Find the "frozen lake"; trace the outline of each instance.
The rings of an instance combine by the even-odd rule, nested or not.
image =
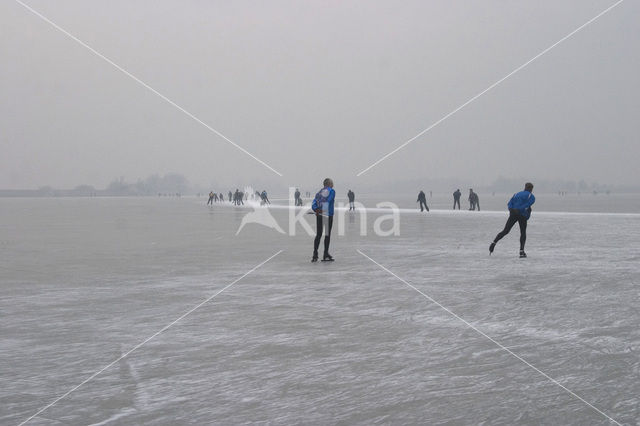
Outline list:
[[[335,263],[309,263],[313,239],[300,230],[292,237],[252,223],[235,235],[247,210],[228,206],[205,207],[206,198],[0,199],[0,310],[2,317],[0,353],[0,424],[18,425],[210,297],[221,293],[27,422],[34,425],[81,424],[519,424],[614,424],[638,424],[640,417],[640,214],[636,196],[610,195],[561,197],[540,195],[528,227],[527,259],[518,259],[518,228],[502,240],[490,258],[487,245],[505,224],[507,195],[481,196],[482,212],[449,212],[449,196],[428,198],[431,214],[402,213],[399,236],[381,237],[370,234],[375,213],[369,216],[369,236],[360,236],[360,215],[347,215],[345,236],[331,239]],[[288,210],[275,208],[270,211],[283,229],[287,229]],[[364,253],[400,278],[395,277],[360,253]],[[284,250],[248,275],[243,274]],[[416,207],[411,198],[400,206]]]

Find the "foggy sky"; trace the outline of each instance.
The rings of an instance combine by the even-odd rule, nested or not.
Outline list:
[[[223,184],[281,180],[290,185],[316,185],[327,175],[337,182],[366,183],[423,178],[462,178],[484,185],[499,176],[583,180],[615,184],[637,183],[640,152],[640,2],[628,0],[384,162],[357,179],[357,173],[613,4],[615,0],[539,1],[290,1],[60,1],[26,0],[28,4],[282,173],[282,179],[13,1],[0,1],[0,188],[73,187],[82,183],[103,187],[120,175],[131,182],[154,173],[182,172],[194,183]]]

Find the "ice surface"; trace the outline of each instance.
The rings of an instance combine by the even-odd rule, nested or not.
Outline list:
[[[518,260],[518,227],[488,256],[488,244],[506,221],[505,198],[495,199],[495,212],[437,211],[427,214],[403,213],[399,237],[359,236],[359,215],[348,215],[346,236],[332,238],[333,264],[310,264],[311,238],[301,231],[292,237],[252,223],[235,235],[247,209],[205,205],[205,198],[0,199],[1,344],[0,349],[0,424],[18,424],[282,248],[284,252],[32,420],[29,424],[233,424],[256,422],[275,424],[515,424],[608,424],[606,418],[357,253],[359,249],[622,424],[637,424],[640,414],[640,332],[639,327],[640,215],[534,213],[528,228],[527,259]],[[598,197],[582,210],[634,213],[621,199]],[[283,229],[288,229],[287,209],[270,210]],[[544,196],[538,195],[539,211],[545,206]],[[415,207],[410,199],[402,208]]]

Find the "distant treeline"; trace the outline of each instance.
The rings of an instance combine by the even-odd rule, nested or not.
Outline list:
[[[639,192],[640,188],[631,186],[621,186],[602,184],[595,182],[588,183],[584,180],[577,181],[545,179],[540,180],[534,179],[530,179],[535,185],[534,191],[545,193],[564,192],[571,193],[596,192]],[[525,184],[525,178],[516,179],[500,177],[485,189],[488,191],[501,193],[506,192],[512,192]]]
[[[173,173],[162,176],[156,175],[152,175],[143,180],[139,180],[135,183],[128,183],[121,177],[111,182],[105,190],[107,195],[137,195],[141,196],[145,195],[170,194],[187,194],[190,190],[190,185],[187,179],[182,175]]]
[[[187,179],[183,175],[177,174],[167,174],[163,176],[157,175],[153,175],[143,180],[139,180],[134,183],[129,183],[125,181],[123,177],[115,178],[105,189],[97,189],[90,185],[80,185],[72,189],[58,189],[48,186],[44,186],[34,190],[0,190],[0,196],[9,197],[80,197],[103,196],[139,196],[189,194],[192,189]]]
[[[451,193],[458,188],[465,191],[472,187],[477,193],[510,193],[520,190],[526,181],[531,180],[535,186],[534,191],[540,193],[556,193],[560,192],[571,193],[640,193],[640,185],[611,185],[594,182],[589,183],[584,180],[575,181],[567,180],[512,178],[499,177],[489,185],[460,179],[415,179],[399,181],[390,181],[374,184],[364,184],[357,182],[340,182],[339,189],[351,188],[357,193],[365,192],[392,193],[407,193],[422,190],[438,193]],[[0,190],[0,197],[80,197],[103,196],[133,196],[184,195],[205,194],[212,190],[221,191],[221,187],[215,184],[207,187],[191,185],[184,175],[173,173],[162,176],[155,174],[134,183],[127,182],[123,177],[115,178],[105,189],[98,189],[89,185],[80,185],[72,189],[57,189],[47,186],[32,190]],[[270,194],[288,194],[288,188],[284,183],[262,182],[263,187],[269,190]]]
[[[540,193],[556,193],[560,192],[573,193],[590,193],[594,192],[601,193],[640,193],[640,185],[618,185],[602,184],[595,182],[588,182],[584,180],[574,181],[568,180],[524,178],[513,178],[499,177],[490,184],[474,182],[469,180],[457,179],[415,179],[400,181],[380,183],[374,186],[370,185],[366,187],[360,186],[362,190],[369,192],[373,190],[386,193],[397,192],[405,192],[422,190],[443,193],[453,192],[458,188],[466,192],[470,187],[480,193],[512,193],[523,188],[525,182],[530,181],[535,184],[534,191]],[[357,188],[356,184],[352,185]]]

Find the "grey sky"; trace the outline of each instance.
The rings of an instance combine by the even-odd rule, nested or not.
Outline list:
[[[635,183],[640,155],[640,1],[625,2],[421,138],[359,178],[355,174],[615,2],[611,0],[547,1],[392,1],[252,2],[170,1],[57,1],[27,0],[28,4],[284,174],[283,183],[313,185],[326,176],[346,182],[458,177],[485,184],[500,175],[514,177],[581,179],[617,184]],[[132,181],[154,173],[183,172],[192,182],[229,184],[280,178],[11,0],[0,1],[0,149],[0,188],[71,187],[85,182],[101,188],[118,175]]]

